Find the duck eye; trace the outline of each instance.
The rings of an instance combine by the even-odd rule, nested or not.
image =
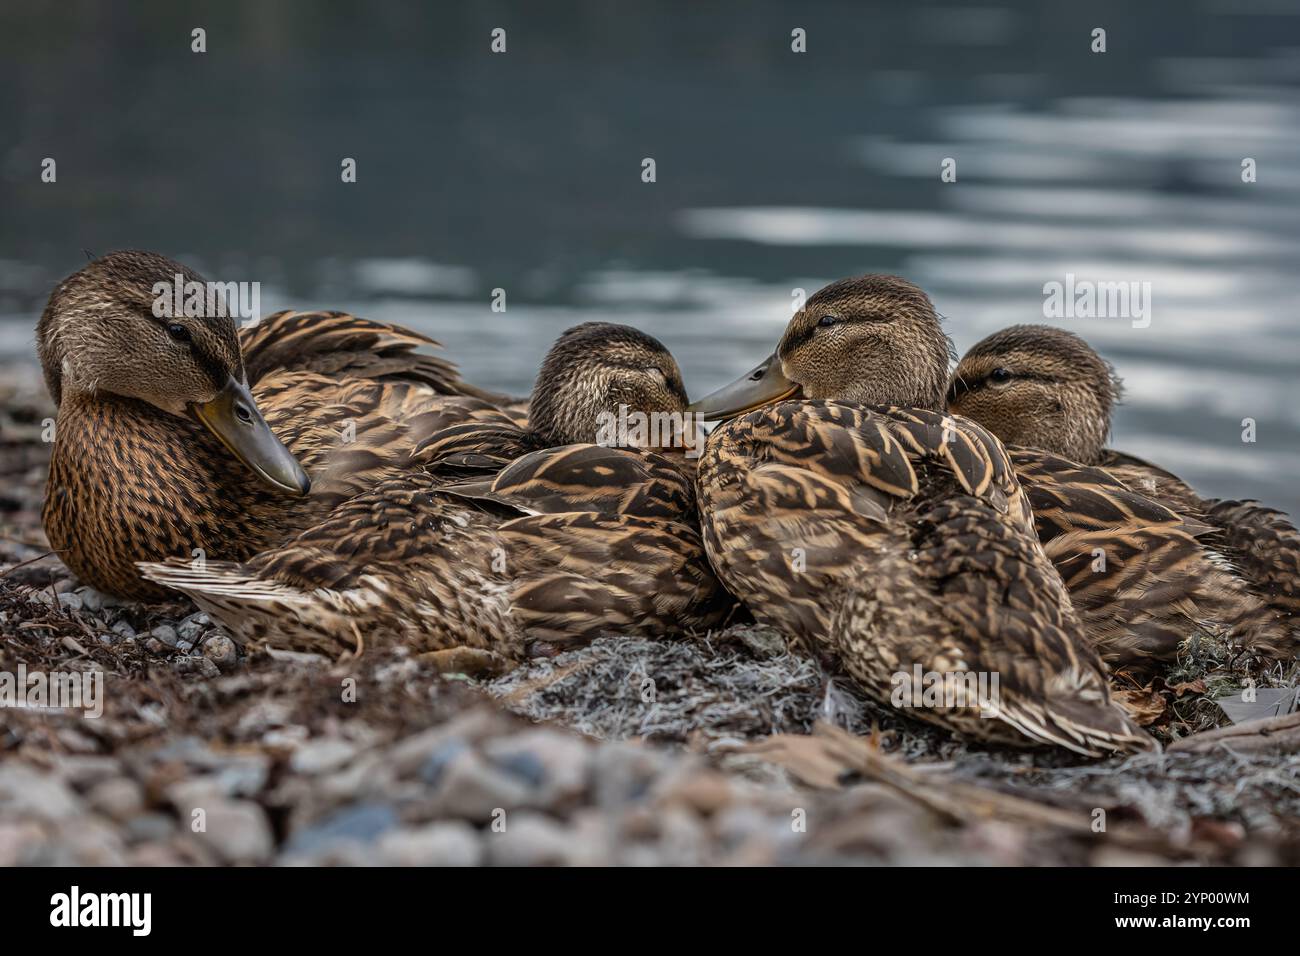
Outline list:
[[[823,315],[818,321],[817,325],[820,327],[829,327],[834,325],[839,321],[837,317],[832,315]]]
[[[990,379],[997,383],[1004,383],[1008,381],[1012,378],[1011,372],[1005,368],[999,367],[993,370],[990,375]]]
[[[167,331],[170,337],[176,342],[185,343],[189,342],[191,338],[189,330],[183,325],[176,323],[172,323],[167,326]]]

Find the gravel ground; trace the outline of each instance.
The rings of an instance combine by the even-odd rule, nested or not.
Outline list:
[[[248,656],[187,602],[147,607],[120,603],[77,584],[46,548],[38,512],[48,452],[40,424],[51,412],[31,367],[0,372],[0,671],[102,673],[105,711],[98,718],[36,710],[0,709],[0,864],[776,864],[783,863],[1108,864],[1176,862],[1263,864],[1300,863],[1300,756],[1290,749],[1221,748],[1094,762],[1046,752],[1008,752],[973,747],[867,702],[840,676],[787,651],[778,634],[752,626],[678,642],[607,638],[481,684],[397,651],[337,662],[283,651]],[[1210,696],[1226,687],[1224,664],[1212,648],[1199,648],[1174,679],[1127,692],[1166,741],[1225,721]],[[1287,685],[1288,674],[1256,674],[1264,684]]]

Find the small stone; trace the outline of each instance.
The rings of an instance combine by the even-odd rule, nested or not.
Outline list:
[[[93,613],[98,612],[104,607],[104,596],[98,591],[89,587],[81,587],[76,592],[80,597],[84,609]]]
[[[79,790],[87,790],[104,781],[120,776],[122,769],[118,760],[114,757],[99,755],[77,755],[62,755],[54,764],[54,770],[69,784]]]
[[[326,738],[305,743],[296,750],[290,759],[290,768],[296,772],[311,775],[316,775],[338,769],[350,761],[356,752],[356,748],[348,742],[335,738]]]
[[[144,643],[145,648],[152,654],[161,655],[168,650],[167,646],[156,638],[150,636]]]
[[[42,826],[32,821],[16,822],[0,822],[0,867],[37,865],[43,862],[41,858],[46,836]]]
[[[150,634],[160,642],[169,647],[175,648],[177,645],[178,638],[176,629],[170,625],[164,624],[155,627],[151,630]]]
[[[60,829],[59,838],[54,847],[55,853],[50,862],[56,866],[122,866],[125,861],[125,848],[117,830],[95,817],[89,816],[78,820],[74,826],[65,826]]]
[[[562,865],[568,862],[574,841],[568,830],[548,817],[537,813],[523,811],[506,815],[504,831],[486,833],[484,839],[487,849],[489,861],[492,865],[529,867],[533,866]]]
[[[237,666],[239,659],[239,653],[236,643],[229,637],[223,634],[217,634],[204,641],[202,648],[203,655],[216,666],[220,671],[229,672]]]
[[[486,822],[492,819],[495,811],[513,809],[525,803],[530,795],[530,788],[518,778],[490,764],[475,752],[467,750],[452,759],[443,770],[433,798],[435,816],[447,816],[463,818],[475,822]]]
[[[211,623],[210,618],[204,613],[200,612],[183,619],[176,629],[180,639],[194,643],[203,629]]]
[[[58,594],[58,600],[61,606],[71,611],[76,611],[81,610],[84,606],[80,595],[72,591],[67,591]]]
[[[124,822],[139,813],[144,807],[144,794],[140,785],[130,778],[119,777],[99,783],[90,790],[86,798],[90,805],[115,821]]]
[[[125,832],[128,842],[135,844],[142,843],[156,843],[170,839],[175,831],[174,821],[167,815],[160,813],[143,813],[128,820],[125,825]]]
[[[134,640],[136,636],[136,631],[128,622],[123,620],[113,625],[112,631],[126,640]]]
[[[476,830],[468,824],[458,821],[434,823],[420,828],[398,830],[387,833],[380,840],[378,850],[385,864],[395,866],[448,866],[459,867],[478,866],[482,861],[485,852]]]
[[[26,765],[12,762],[0,767],[0,812],[7,818],[26,816],[52,821],[63,820],[84,815],[82,803],[69,788],[54,774],[40,772]]]
[[[469,749],[469,743],[462,738],[458,736],[440,742],[438,746],[429,753],[419,768],[418,774],[421,780],[431,785],[436,785],[441,778],[447,766],[456,758]]]
[[[484,747],[484,754],[497,765],[523,779],[539,792],[538,798],[541,805],[550,807],[579,795],[587,788],[590,763],[590,747],[582,740],[572,735],[550,729],[538,728],[491,740]]]
[[[313,855],[321,853],[340,843],[352,842],[371,843],[398,825],[400,819],[391,805],[380,803],[362,803],[350,806],[333,814],[322,821],[301,830],[291,838],[285,850],[285,855]]]
[[[266,816],[259,804],[241,800],[222,800],[202,808],[205,814],[198,819],[191,812],[188,826],[193,836],[227,863],[234,864],[260,863],[269,858],[274,848],[274,839]],[[204,829],[194,832],[195,819],[203,820]]]

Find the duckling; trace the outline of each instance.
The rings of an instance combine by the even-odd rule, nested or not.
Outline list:
[[[878,699],[908,706],[907,680],[915,671],[940,676],[950,706],[917,708],[914,715],[979,740],[1022,746],[1052,744],[1086,755],[1147,749],[1156,745],[1111,699],[1105,666],[1086,641],[1065,589],[1034,535],[1032,511],[1000,442],[976,423],[943,412],[951,347],[929,299],[919,288],[899,277],[871,275],[834,282],[811,297],[790,322],[774,354],[745,377],[690,406],[703,417],[729,419],[710,435],[699,463],[698,488],[705,547],[720,579],[755,615],[816,652],[839,657],[848,673]],[[994,693],[950,693],[979,674],[998,681]]]
[[[243,563],[171,561],[141,565],[147,579],[184,591],[248,645],[277,644],[336,653],[361,647],[367,634],[433,653],[463,646],[515,659],[536,643],[570,644],[608,633],[659,636],[712,627],[727,613],[732,601],[712,574],[694,523],[694,489],[670,456],[642,447],[609,447],[593,444],[604,421],[622,411],[680,416],[687,401],[675,361],[658,340],[625,326],[593,322],[567,331],[549,351],[535,385],[524,428],[505,414],[484,417],[473,429],[457,422],[418,441],[405,471],[345,501],[317,524]],[[509,465],[486,478],[464,479],[463,471],[478,467],[490,472],[502,460]],[[448,459],[461,479],[445,482]]]
[[[1049,326],[1020,324],[997,332],[973,346],[956,367],[948,393],[949,410],[983,424],[1008,444],[1014,464],[1034,506],[1040,537],[1066,583],[1103,655],[1113,666],[1142,673],[1174,658],[1189,635],[1204,628],[1230,632],[1256,653],[1291,658],[1297,650],[1296,614],[1300,609],[1300,535],[1283,514],[1253,502],[1204,500],[1184,482],[1163,469],[1105,447],[1114,406],[1122,396],[1122,382],[1112,366],[1075,333]]]
[[[48,389],[58,408],[43,518],[49,541],[80,579],[107,593],[143,600],[164,600],[172,593],[140,576],[136,563],[170,558],[244,560],[319,520],[347,497],[399,468],[413,442],[441,423],[416,417],[446,395],[468,403],[456,415],[487,414],[492,396],[464,383],[446,360],[414,350],[437,343],[410,331],[340,313],[283,313],[241,330],[229,316],[157,315],[155,285],[205,281],[191,269],[155,253],[125,250],[95,260],[56,286],[37,326],[38,351]]]

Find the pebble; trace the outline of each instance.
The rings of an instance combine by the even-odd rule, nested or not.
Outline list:
[[[75,592],[71,591],[65,591],[58,594],[58,600],[61,606],[72,611],[77,611],[82,609],[84,605],[81,596]]]
[[[439,866],[464,867],[480,865],[484,856],[484,849],[476,830],[468,824],[458,821],[432,823],[424,827],[391,831],[380,838],[378,852],[384,864],[394,866]]]
[[[104,595],[92,588],[83,586],[75,592],[80,598],[82,607],[86,610],[92,612],[99,612],[104,606]]]
[[[351,760],[356,752],[356,748],[346,741],[335,738],[325,738],[308,742],[297,748],[290,759],[290,768],[296,772],[312,775],[324,773],[340,768]]]
[[[530,795],[531,788],[518,778],[489,763],[475,751],[465,750],[450,760],[442,772],[432,800],[434,815],[440,817],[457,817],[480,823],[488,822],[499,809],[511,810],[525,804]]]
[[[86,797],[87,802],[97,810],[114,820],[121,822],[127,821],[142,811],[144,807],[144,791],[138,783],[128,777],[118,777],[100,782],[89,791]]]
[[[0,822],[0,867],[7,867],[37,865],[43,862],[41,856],[47,835],[41,825],[32,821]]]
[[[0,808],[6,815],[25,816],[51,821],[56,821],[81,816],[84,812],[81,802],[69,788],[54,773],[42,772],[25,765],[11,762],[6,765],[0,765]]]
[[[170,625],[164,624],[155,627],[151,630],[150,634],[160,642],[168,647],[175,648],[177,645],[178,637],[176,629]]]
[[[285,848],[285,855],[315,855],[326,851],[336,844],[351,841],[370,843],[397,826],[400,820],[393,807],[385,803],[360,803],[345,808],[294,834]]]
[[[136,632],[130,623],[124,620],[113,625],[112,631],[119,635],[126,640],[134,640],[136,637]]]
[[[175,824],[172,818],[162,813],[151,812],[139,814],[127,821],[125,828],[128,842],[135,843],[156,843],[169,839],[175,831]]]
[[[573,840],[567,829],[549,817],[528,810],[506,815],[504,831],[486,833],[484,837],[490,864],[501,866],[528,866],[563,865],[569,861]]]
[[[540,805],[551,807],[579,796],[587,789],[590,766],[590,745],[570,734],[550,729],[539,728],[491,740],[484,747],[484,754],[498,766],[521,778],[538,791]]]
[[[54,764],[55,771],[69,784],[79,790],[85,790],[121,774],[121,765],[117,759],[109,756],[76,754],[62,756]]]
[[[225,862],[232,864],[264,863],[274,850],[274,840],[266,815],[259,805],[250,801],[236,800],[220,800],[203,808],[205,828],[195,833],[193,827],[195,818],[191,814],[188,828],[195,839],[210,849]]]
[[[203,629],[211,623],[210,619],[207,614],[200,612],[189,616],[180,622],[176,629],[178,636],[183,640],[194,643]]]
[[[223,634],[216,634],[206,640],[202,646],[202,652],[205,658],[210,661],[222,672],[229,672],[237,666],[239,659],[239,653],[236,643],[229,637]]]

